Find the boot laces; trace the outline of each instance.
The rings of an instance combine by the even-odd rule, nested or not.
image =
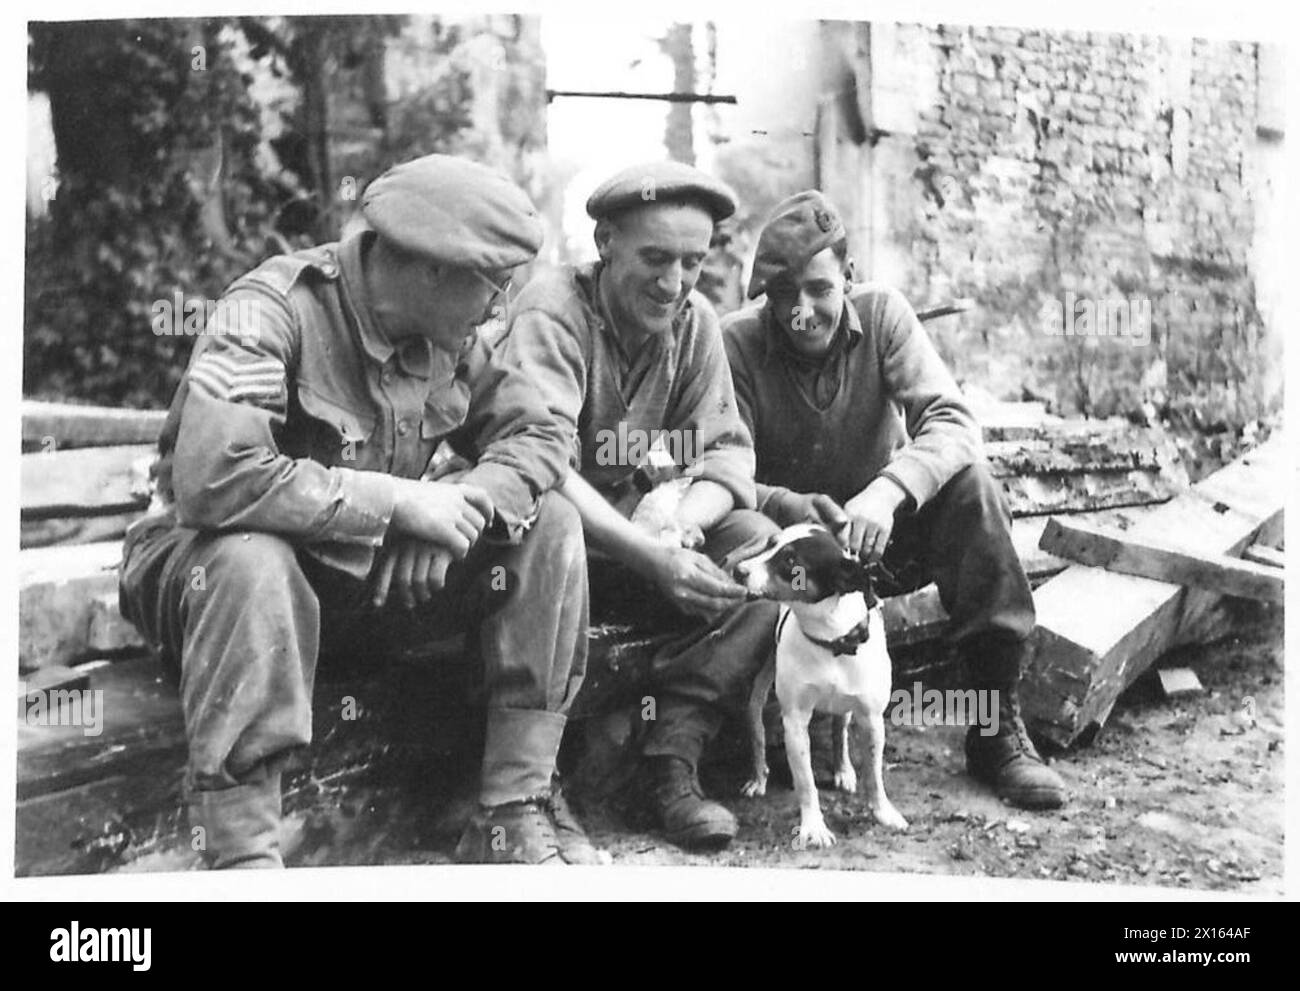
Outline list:
[[[704,798],[702,787],[699,782],[696,769],[682,760],[674,758],[668,758],[655,789],[659,797],[665,803],[688,797]]]
[[[1013,728],[1012,739],[1018,750],[1028,757],[1037,759],[1037,753],[1028,732],[1027,727],[1022,717],[1018,698],[1014,692],[1006,691],[1000,694],[1001,718]]]

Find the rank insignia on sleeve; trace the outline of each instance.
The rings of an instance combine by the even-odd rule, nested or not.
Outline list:
[[[208,351],[198,357],[188,372],[191,386],[209,397],[225,402],[246,402],[254,405],[273,406],[280,402],[284,393],[285,367],[275,358],[235,353],[220,354]]]

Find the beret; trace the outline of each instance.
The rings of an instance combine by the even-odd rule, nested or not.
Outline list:
[[[399,247],[442,264],[485,271],[511,268],[532,260],[542,245],[544,228],[537,210],[524,191],[502,172],[470,160],[444,155],[429,155],[393,167],[369,184],[362,199],[362,213],[377,234]]]
[[[819,190],[808,190],[787,198],[776,206],[760,233],[747,296],[752,299],[765,292],[769,282],[783,274],[800,271],[814,255],[847,236],[847,231],[838,213]]]
[[[696,168],[674,161],[644,163],[628,168],[603,181],[587,200],[586,211],[594,219],[601,219],[628,207],[651,203],[696,203],[710,213],[715,223],[732,215],[737,207],[736,195],[728,185]]]

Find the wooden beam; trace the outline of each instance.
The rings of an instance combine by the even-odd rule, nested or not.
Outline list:
[[[154,443],[160,433],[167,414],[160,410],[133,410],[25,400],[21,403],[23,449],[44,453],[73,448]]]
[[[1246,560],[1277,569],[1285,569],[1285,557],[1283,552],[1271,547],[1259,543],[1253,544],[1244,551],[1242,556]]]
[[[116,601],[121,541],[108,541],[100,543],[35,549],[19,552],[19,666],[21,673],[55,664],[72,664],[108,650],[117,650],[144,645],[137,632],[117,616]],[[111,603],[113,618],[103,615]]]
[[[986,429],[984,449],[991,473],[1001,483],[1015,517],[1094,511],[1151,505],[1168,501],[1188,486],[1187,475],[1176,448],[1162,429],[1136,426],[1122,419],[1101,421],[1073,420],[1042,423],[1030,434],[999,440]]]
[[[1157,672],[1164,695],[1170,699],[1182,695],[1191,695],[1201,693],[1204,689],[1196,674],[1192,669],[1184,667],[1177,668],[1162,668]]]
[[[939,636],[947,625],[948,617],[939,599],[937,587],[932,584],[910,593],[881,600],[881,608],[888,644],[891,648],[924,642]]]
[[[1021,685],[1025,714],[1043,736],[1064,747],[1091,726],[1103,724],[1120,693],[1185,631],[1206,623],[1220,597],[1215,593],[1075,564],[1039,587],[1034,594],[1039,623],[1034,635],[1034,654]],[[1285,437],[1280,433],[1167,504],[1154,508],[1128,532],[1133,539],[1170,542],[1193,535],[1201,552],[1235,556],[1282,519],[1288,473]]]
[[[1282,602],[1285,594],[1283,577],[1276,568],[1221,555],[1196,553],[1167,543],[1138,539],[1075,520],[1064,520],[1054,517],[1047,523],[1039,545],[1041,549],[1078,563],[1114,572],[1215,591],[1222,594],[1273,602]]]
[[[141,515],[140,511],[134,509],[127,512],[101,516],[83,516],[42,519],[23,519],[20,525],[20,549],[63,545],[73,545],[119,539],[123,537],[129,525]]]
[[[151,445],[130,445],[21,455],[21,515],[23,519],[48,519],[67,516],[109,515],[147,507],[149,497],[148,484],[149,466],[156,452]]]

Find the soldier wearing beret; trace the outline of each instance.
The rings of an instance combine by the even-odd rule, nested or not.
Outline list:
[[[657,625],[685,613],[695,619],[653,659],[655,712],[644,745],[643,781],[660,824],[672,841],[685,846],[718,846],[735,837],[737,821],[725,807],[704,797],[696,769],[703,748],[719,727],[724,705],[739,705],[768,653],[776,616],[775,603],[744,603],[744,590],[717,564],[729,554],[776,531],[774,524],[754,510],[753,453],[736,405],[716,314],[695,286],[717,222],[735,211],[735,197],[726,186],[695,168],[675,163],[653,163],[627,169],[603,183],[587,201],[600,260],[536,275],[516,301],[503,355],[539,387],[573,447],[573,469],[561,488],[581,514],[593,558],[593,593],[615,585],[640,589],[639,614]],[[635,451],[610,444],[612,437],[647,438],[662,430],[680,443],[671,452],[689,487],[657,535],[629,521],[636,502],[627,498],[629,477],[638,467]]]
[[[974,689],[998,691],[999,719],[996,735],[985,736],[972,726],[965,741],[968,771],[1014,805],[1035,809],[1059,807],[1064,799],[1064,782],[1039,758],[1021,720],[1017,688],[1035,615],[1029,584],[1011,541],[1009,508],[982,458],[980,432],[954,381],[905,298],[895,290],[875,285],[854,285],[844,224],[831,204],[818,191],[806,191],[779,203],[760,233],[748,295],[765,299],[724,319],[724,336],[742,416],[755,442],[759,506],[782,526],[809,519],[837,529],[851,551],[885,563],[904,589],[935,582],[950,619],[948,634],[955,643]]]
[[[126,538],[120,590],[122,612],[139,627],[179,683],[189,748],[185,783],[191,822],[204,830],[205,856],[212,867],[280,867],[281,772],[290,753],[311,741],[311,700],[319,653],[336,647],[367,651],[431,642],[471,625],[477,627],[487,724],[477,813],[466,827],[455,854],[463,861],[594,861],[597,856],[551,783],[566,713],[585,672],[588,607],[584,543],[578,515],[553,489],[567,467],[568,441],[522,376],[498,363],[474,332],[497,307],[514,268],[534,258],[543,237],[540,219],[525,194],[504,176],[477,163],[430,155],[398,166],[372,182],[362,206],[370,229],[337,242],[271,259],[232,284],[191,358],[159,439],[159,508],[134,525]],[[462,456],[466,471],[434,480],[447,448]]]

